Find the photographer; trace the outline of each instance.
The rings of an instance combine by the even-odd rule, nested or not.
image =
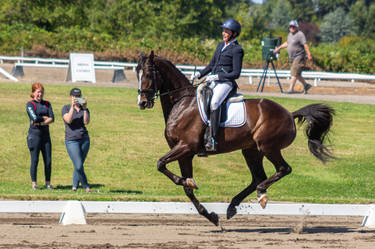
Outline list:
[[[291,62],[291,70],[290,68],[291,79],[289,89],[284,93],[294,93],[294,87],[298,79],[302,83],[304,87],[303,93],[307,94],[308,91],[312,86],[305,81],[301,74],[306,61],[305,57],[307,56],[308,60],[312,60],[312,58],[309,47],[307,43],[306,38],[303,32],[298,29],[299,26],[297,20],[292,20],[289,24],[289,35],[288,33],[287,41],[278,47],[273,51],[275,54],[284,48],[287,48],[290,64]]]
[[[86,175],[84,169],[84,162],[88,153],[90,146],[90,139],[87,130],[85,126],[90,122],[90,113],[87,107],[87,100],[82,98],[81,90],[77,88],[73,88],[70,92],[71,104],[65,105],[62,109],[62,114],[65,125],[65,143],[67,151],[73,163],[74,167],[72,190],[75,192],[77,189],[80,183],[86,192],[90,192],[90,188],[88,184]]]

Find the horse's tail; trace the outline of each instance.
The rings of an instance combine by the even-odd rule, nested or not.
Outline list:
[[[310,151],[313,155],[324,163],[329,159],[335,158],[330,151],[323,143],[329,131],[332,124],[333,118],[334,113],[335,115],[335,110],[327,105],[321,104],[311,104],[300,109],[292,113],[294,119],[298,117],[298,124],[303,124],[306,120],[308,124],[305,129],[306,134],[308,139],[308,146]]]

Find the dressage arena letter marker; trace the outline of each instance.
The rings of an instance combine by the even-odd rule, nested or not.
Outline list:
[[[80,201],[68,201],[62,214],[60,218],[59,224],[67,225],[76,224],[86,224],[85,213],[85,211]]]
[[[94,65],[94,57],[92,53],[70,53],[69,62],[69,68],[67,74],[66,80],[69,80],[69,76],[72,82],[82,81],[86,81],[89,82],[96,83],[96,79]]]

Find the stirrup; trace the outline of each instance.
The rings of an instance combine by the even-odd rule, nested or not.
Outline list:
[[[211,138],[206,144],[205,146],[206,150],[207,151],[211,152],[215,152],[217,149],[217,143],[214,138]]]

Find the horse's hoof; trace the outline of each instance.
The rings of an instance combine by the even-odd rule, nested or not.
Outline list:
[[[186,178],[186,182],[187,186],[193,189],[199,189],[199,188],[196,183],[194,179],[192,178]]]
[[[219,224],[219,216],[214,212],[212,212],[210,213],[208,218],[210,222],[211,222],[216,226],[220,225]]]
[[[227,218],[228,220],[232,218],[233,216],[237,214],[237,210],[236,210],[235,206],[229,205],[227,209]]]
[[[268,198],[266,194],[262,194],[258,199],[258,201],[262,208],[265,209],[266,206],[268,202]]]

